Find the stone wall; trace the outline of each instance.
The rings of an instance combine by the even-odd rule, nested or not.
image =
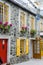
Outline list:
[[[10,4],[11,8],[11,21],[13,25],[12,29],[11,30],[11,31],[13,34],[11,42],[11,51],[12,49],[11,54],[12,52],[11,57],[12,55],[11,59],[11,63],[19,63],[25,61],[27,61],[29,59],[28,56],[29,55],[26,55],[22,57],[23,56],[17,57],[16,56],[16,40],[19,36],[19,8],[12,4]],[[28,14],[27,17],[27,24],[29,22],[28,19]],[[13,12],[13,13],[12,14],[12,12]]]
[[[16,40],[19,36],[19,7],[18,7],[13,4],[9,2],[7,2],[10,6],[10,13],[9,11],[10,15],[10,20],[13,26],[12,27],[10,31],[11,41],[10,46],[11,44],[10,49],[10,63],[12,64],[19,63],[25,61],[26,61],[30,58],[27,58],[30,56],[26,55],[18,57],[16,57]],[[29,16],[27,12],[27,24],[29,27]]]

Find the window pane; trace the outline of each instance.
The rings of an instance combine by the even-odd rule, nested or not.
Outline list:
[[[9,7],[6,5],[4,5],[4,22],[8,22],[8,18],[9,20],[8,15]]]
[[[24,27],[26,23],[25,22],[25,14],[26,13],[22,12],[20,14],[20,29],[23,25]]]
[[[37,45],[37,53],[40,53],[40,44],[38,40]]]
[[[0,21],[4,22],[3,21],[3,4],[0,3]]]

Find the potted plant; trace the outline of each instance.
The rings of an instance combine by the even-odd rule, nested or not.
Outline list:
[[[32,29],[30,31],[31,37],[34,37],[36,33],[36,30]]]
[[[23,35],[27,32],[27,26],[22,26],[21,29],[20,33]]]

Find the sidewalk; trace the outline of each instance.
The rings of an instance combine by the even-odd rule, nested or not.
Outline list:
[[[15,64],[13,65],[43,65],[43,59],[30,59],[29,61],[21,63]]]

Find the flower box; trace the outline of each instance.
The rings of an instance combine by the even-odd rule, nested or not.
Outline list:
[[[26,27],[21,27],[20,36],[26,36],[27,31],[27,27],[25,26]]]
[[[13,24],[8,24],[8,22],[2,23],[1,21],[0,23],[0,33],[9,33],[10,29],[12,25]]]

